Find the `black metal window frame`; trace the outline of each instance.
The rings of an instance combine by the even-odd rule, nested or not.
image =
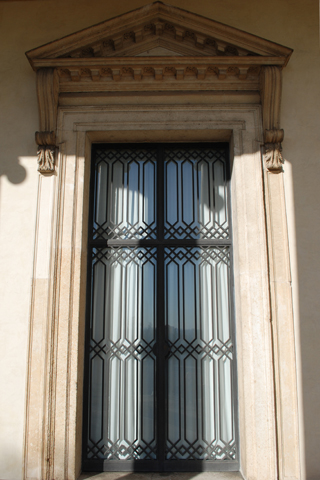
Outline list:
[[[87,284],[84,370],[83,421],[82,463],[83,471],[101,472],[106,471],[169,472],[233,471],[238,471],[240,454],[239,432],[238,395],[236,337],[234,287],[232,236],[232,226],[230,184],[231,169],[229,157],[229,143],[193,143],[96,143],[92,145],[89,210]],[[86,441],[88,433],[88,399],[89,355],[91,290],[90,286],[91,276],[92,248],[96,248],[111,247],[157,247],[157,293],[164,291],[164,248],[178,246],[185,247],[221,247],[225,246],[229,247],[230,257],[230,284],[231,295],[230,299],[231,333],[234,354],[233,367],[232,387],[234,394],[234,399],[233,403],[236,450],[236,460],[166,460],[164,451],[165,441],[165,381],[166,383],[164,365],[167,350],[164,322],[159,320],[163,315],[161,303],[157,301],[156,356],[156,386],[157,408],[156,423],[158,454],[158,460],[94,460],[86,458]],[[164,154],[165,148],[181,148],[185,149],[194,148],[219,148],[225,150],[227,170],[228,196],[227,208],[229,227],[229,239],[164,239]],[[94,157],[96,149],[157,149],[157,205],[156,209],[157,227],[157,239],[93,239],[93,226],[95,167]],[[165,348],[158,348],[161,344]]]

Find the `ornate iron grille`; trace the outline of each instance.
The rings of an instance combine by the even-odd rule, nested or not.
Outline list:
[[[90,251],[88,265],[90,284],[88,289],[84,413],[83,470],[108,470],[162,471],[238,470],[238,446],[234,338],[232,317],[230,212],[228,183],[229,169],[226,145],[137,145],[96,145],[93,149],[93,165],[91,179],[91,203],[89,227]]]

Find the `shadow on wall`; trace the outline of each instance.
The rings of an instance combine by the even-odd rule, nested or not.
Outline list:
[[[19,163],[19,158],[15,158],[13,162],[12,163],[6,162],[6,163],[2,161],[0,163],[0,177],[2,176],[6,176],[9,182],[13,184],[20,184],[26,179],[27,173],[26,169]]]
[[[294,216],[294,231],[296,242],[296,250],[290,253],[296,257],[296,269],[297,293],[296,306],[299,318],[298,331],[298,341],[300,340],[301,363],[302,411],[302,426],[304,437],[304,445],[306,473],[308,479],[319,479],[320,468],[319,457],[320,419],[319,411],[320,407],[320,384],[319,380],[320,362],[319,346],[320,332],[320,299],[319,295],[320,273],[319,238],[320,231],[319,212],[319,177],[320,171],[319,140],[299,143],[296,139],[290,138],[291,143],[288,147],[288,156],[292,165]],[[300,160],[305,158],[308,162],[308,169],[304,163]]]

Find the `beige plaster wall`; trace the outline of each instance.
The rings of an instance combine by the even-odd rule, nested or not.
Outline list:
[[[38,126],[35,86],[35,77],[25,57],[24,52],[65,35],[146,4],[150,1],[128,0],[115,1],[97,0],[32,0],[0,2],[0,103],[0,257],[1,271],[0,308],[1,327],[0,346],[1,365],[0,380],[0,478],[4,480],[19,480],[22,476],[23,440],[25,405],[25,386],[34,235],[36,212],[37,180],[34,133]],[[319,130],[320,93],[319,84],[320,72],[318,18],[318,0],[272,0],[268,1],[210,0],[170,0],[169,3],[293,48],[294,53],[284,73],[281,125],[285,130],[283,153],[286,160],[285,176],[291,256],[299,374],[301,389],[299,397],[301,412],[301,429],[304,435],[307,478],[320,478],[320,462],[318,451],[320,436],[320,386],[318,380],[320,361],[318,345],[320,338],[320,297],[319,293],[320,257],[318,249],[320,204],[320,189],[318,183],[320,177]]]

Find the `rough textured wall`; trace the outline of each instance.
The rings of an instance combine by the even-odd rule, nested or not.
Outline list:
[[[35,85],[35,75],[24,56],[24,52],[65,35],[146,4],[150,1],[62,0],[0,2],[1,88],[0,133],[0,252],[1,274],[0,307],[1,329],[0,349],[1,363],[0,383],[2,388],[0,411],[0,478],[18,480],[22,475],[23,440],[27,346],[37,188],[37,180],[34,133],[38,128],[38,120]],[[300,397],[301,421],[305,442],[306,469],[308,478],[320,478],[320,464],[318,449],[320,438],[320,386],[318,380],[320,361],[318,346],[320,338],[320,297],[319,293],[320,257],[318,250],[320,202],[320,189],[318,183],[320,176],[320,149],[318,112],[320,111],[318,5],[317,0],[271,0],[267,2],[228,0],[170,0],[169,3],[293,48],[294,53],[284,73],[281,127],[285,129],[283,152],[286,162],[286,187],[293,281],[298,360],[302,391]]]

